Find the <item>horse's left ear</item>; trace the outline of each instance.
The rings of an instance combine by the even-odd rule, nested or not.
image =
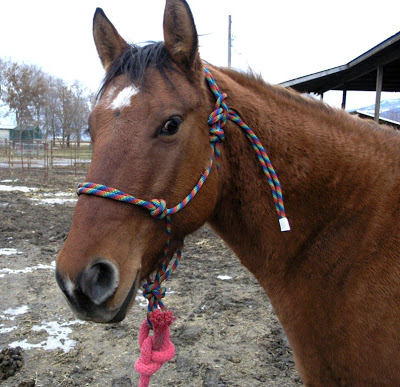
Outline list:
[[[120,36],[116,29],[106,16],[101,8],[97,8],[93,20],[93,35],[96,47],[103,66],[106,71],[112,63],[123,51],[129,47],[128,43]]]
[[[185,0],[167,0],[164,15],[164,22],[163,26],[164,32],[164,40],[165,46],[169,54],[175,63],[177,63],[182,69],[190,72],[197,69],[201,66],[201,63],[198,51],[198,36],[191,11]]]

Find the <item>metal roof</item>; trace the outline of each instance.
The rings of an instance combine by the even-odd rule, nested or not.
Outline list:
[[[283,87],[291,87],[301,92],[322,94],[329,90],[344,90],[375,91],[377,80],[377,67],[383,65],[383,78],[382,91],[400,91],[400,32],[387,39],[347,64],[291,80],[281,83]]]
[[[367,118],[372,119],[374,118],[374,114],[372,113],[360,110],[357,110],[349,112],[351,115],[356,115],[360,117],[361,118]],[[382,117],[379,117],[379,123],[389,125],[395,127],[396,129],[400,129],[400,122]]]
[[[15,125],[4,124],[0,124],[0,130],[11,130],[15,129]]]

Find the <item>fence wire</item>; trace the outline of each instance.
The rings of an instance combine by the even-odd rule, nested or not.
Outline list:
[[[64,145],[46,141],[30,141],[18,142],[6,140],[0,140],[0,178],[9,178],[13,179],[28,176],[35,176],[43,179],[44,182],[48,182],[61,175],[85,176],[90,163],[92,154],[92,146],[90,142],[83,142],[77,143],[73,142]]]

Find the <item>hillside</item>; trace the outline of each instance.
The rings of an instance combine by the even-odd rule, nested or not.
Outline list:
[[[381,101],[380,113],[380,117],[381,117],[395,121],[400,122],[400,98],[396,99],[393,99]],[[357,109],[355,110],[367,113],[374,114],[375,108],[374,104],[369,106]]]

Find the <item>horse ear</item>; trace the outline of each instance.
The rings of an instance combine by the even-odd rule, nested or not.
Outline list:
[[[189,71],[194,70],[201,64],[198,49],[198,36],[191,11],[185,0],[167,0],[164,15],[164,22],[163,26],[164,32],[164,41],[166,49],[173,60],[176,63],[182,68]]]
[[[97,8],[93,20],[93,35],[96,47],[104,69],[107,70],[112,63],[129,45],[119,34],[116,29],[106,16],[101,8]]]

